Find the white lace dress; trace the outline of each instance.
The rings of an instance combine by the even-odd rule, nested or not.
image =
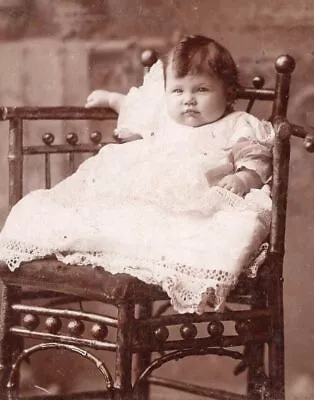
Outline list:
[[[14,206],[0,235],[0,260],[6,262],[12,272],[22,262],[54,254],[65,263],[99,266],[112,273],[128,273],[148,283],[160,285],[170,296],[174,308],[180,312],[203,312],[206,308],[208,294],[216,293],[216,308],[220,307],[228,291],[235,283],[243,267],[247,265],[269,232],[271,201],[266,190],[253,190],[243,198],[214,185],[221,177],[243,167],[254,169],[266,183],[270,176],[271,147],[273,139],[273,131],[270,124],[258,120],[247,113],[235,112],[214,123],[197,128],[179,125],[164,116],[153,136],[148,133],[144,139],[119,145],[107,145],[98,154],[85,161],[73,175],[48,190],[38,190],[30,193]]]

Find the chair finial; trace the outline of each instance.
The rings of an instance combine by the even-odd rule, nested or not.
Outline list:
[[[275,63],[275,67],[277,72],[279,73],[283,73],[290,74],[294,71],[296,63],[295,64],[295,60],[292,56],[288,55],[282,55],[278,57]]]
[[[149,68],[158,60],[158,56],[156,51],[155,50],[147,49],[148,50],[144,50],[141,54],[141,62],[143,66]]]
[[[310,135],[306,135],[304,139],[304,146],[307,151],[311,153],[313,153],[314,151],[314,137]]]
[[[254,77],[252,81],[253,85],[256,89],[260,89],[264,86],[265,82],[265,79],[261,76],[258,76]]]

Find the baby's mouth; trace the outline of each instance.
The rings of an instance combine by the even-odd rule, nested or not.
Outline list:
[[[193,109],[186,109],[184,112],[184,114],[191,115],[195,115],[200,113],[196,110],[194,109]]]

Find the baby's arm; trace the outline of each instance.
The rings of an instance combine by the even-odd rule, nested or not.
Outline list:
[[[85,106],[86,108],[99,107],[104,107],[109,108],[115,111],[119,114],[126,96],[123,94],[117,92],[113,92],[104,90],[94,90],[87,98]],[[142,139],[141,135],[134,134],[130,135],[128,132],[124,132],[115,130],[113,135],[118,139],[119,139],[121,143]]]
[[[241,195],[248,193],[252,189],[257,189],[262,187],[270,179],[272,172],[272,147],[274,139],[274,132],[270,123],[264,121],[260,121],[253,116],[245,113],[239,113],[237,119],[233,134],[230,140],[230,143],[235,172],[221,179],[218,185]]]
[[[233,174],[230,174],[221,179],[217,184],[217,185],[233,192],[241,196],[247,194],[251,189],[256,188],[261,188],[263,183],[259,175],[255,171],[248,169],[243,169],[238,171]]]
[[[110,108],[119,113],[120,111],[125,98],[125,95],[117,92],[113,92],[104,90],[94,90],[87,98],[86,102],[85,107],[89,108],[94,107],[103,107]]]

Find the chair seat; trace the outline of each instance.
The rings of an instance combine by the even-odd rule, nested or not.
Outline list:
[[[18,269],[11,273],[6,264],[0,262],[0,278],[5,284],[38,290],[46,290],[61,293],[66,293],[82,297],[86,299],[104,301],[111,303],[119,302],[124,300],[145,301],[146,298],[152,300],[158,300],[169,299],[159,286],[146,284],[138,279],[127,274],[113,274],[100,267],[83,266],[73,265],[66,265],[56,259],[51,257],[26,263],[22,263]]]
[[[66,265],[52,256],[21,264],[19,268],[13,272],[9,270],[6,264],[0,262],[0,279],[6,284],[36,291],[48,291],[81,297],[87,300],[101,301],[113,304],[121,302],[125,300],[139,302],[162,300],[169,300],[168,296],[159,286],[151,284],[147,284],[137,278],[125,273],[121,273],[113,274],[104,270],[102,267],[95,267],[79,265]],[[260,274],[250,278],[250,268],[246,268],[240,276],[237,284],[228,297],[228,301],[236,300],[242,303],[250,303],[252,293],[257,294],[256,289],[256,283]],[[254,264],[261,253],[259,254],[250,265]],[[260,270],[261,262],[258,266],[258,271]]]

